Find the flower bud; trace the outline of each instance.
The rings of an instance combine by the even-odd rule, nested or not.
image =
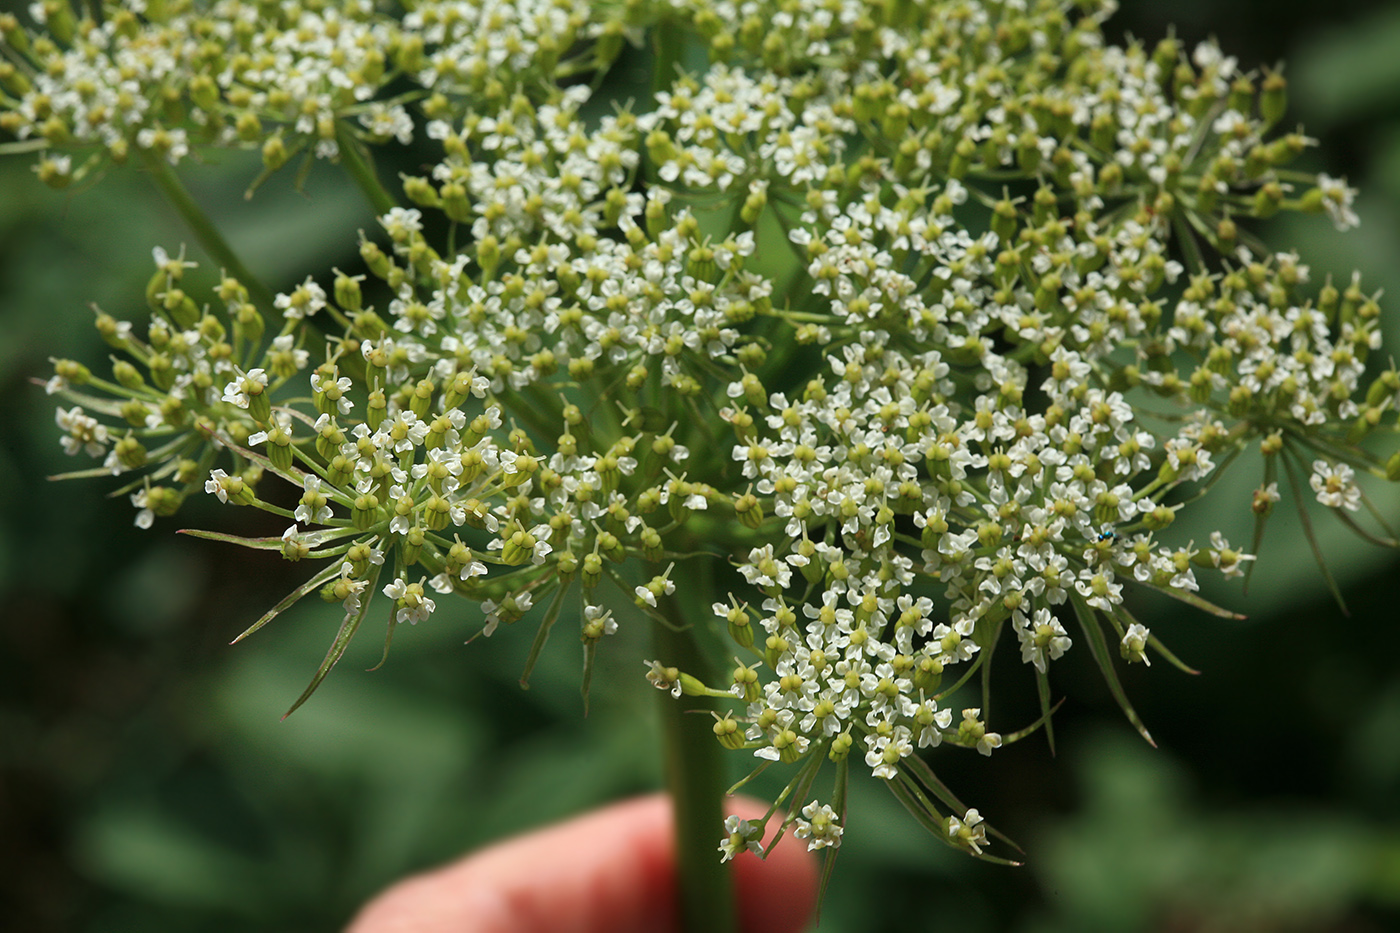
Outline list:
[[[581,566],[582,582],[584,589],[590,590],[597,586],[601,579],[602,573],[602,557],[597,551],[584,555]]]
[[[1287,81],[1279,71],[1269,71],[1265,76],[1262,83],[1259,104],[1259,109],[1266,127],[1275,125],[1283,117],[1287,107]]]
[[[736,498],[734,506],[737,517],[744,526],[756,530],[762,523],[764,519],[763,508],[758,498],[751,493],[746,493]]]
[[[297,527],[294,523],[283,535],[281,551],[284,558],[289,561],[296,562],[308,556],[310,552],[310,547],[302,536],[296,533]]]
[[[1159,505],[1143,516],[1143,523],[1149,530],[1156,531],[1161,530],[1171,525],[1175,517],[1175,512],[1171,507],[1164,505]]]
[[[292,436],[279,424],[274,423],[266,433],[265,443],[267,459],[279,470],[287,471],[291,469],[293,461]]]
[[[362,531],[367,530],[379,521],[382,516],[379,506],[379,498],[373,493],[367,492],[357,496],[354,501],[351,514],[352,522],[355,528]]]
[[[135,470],[144,467],[147,462],[147,450],[136,437],[129,433],[114,443],[113,452],[119,463],[127,469]]]
[[[1255,217],[1266,218],[1273,216],[1282,205],[1285,193],[1281,185],[1276,181],[1269,181],[1260,187],[1256,193],[1252,203],[1253,213]]]
[[[758,672],[753,668],[740,664],[732,672],[732,682],[739,691],[742,697],[746,702],[751,703],[758,701],[762,696],[762,688],[759,682]]]
[[[764,662],[770,668],[776,668],[781,658],[791,647],[790,643],[780,635],[769,635],[766,640],[763,653]]]
[[[744,747],[747,742],[738,722],[727,712],[723,718],[716,716],[716,721],[712,729],[719,742],[727,749],[736,750]]]
[[[372,431],[379,429],[387,414],[387,399],[383,389],[376,389],[369,394],[366,409],[366,422]]]
[[[854,743],[854,737],[848,732],[843,732],[833,738],[828,751],[828,758],[834,762],[840,762],[847,758]]]
[[[400,542],[400,555],[407,566],[417,563],[426,539],[424,529],[415,525],[409,529]]]
[[[290,156],[280,135],[272,135],[265,141],[262,147],[262,160],[266,171],[275,172],[285,165]]]
[[[779,760],[788,764],[797,762],[803,758],[805,743],[797,733],[791,729],[783,729],[772,737],[772,746],[779,751]]]

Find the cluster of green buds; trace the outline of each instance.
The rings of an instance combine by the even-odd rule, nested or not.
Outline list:
[[[183,290],[184,259],[157,250],[145,332],[100,314],[97,328],[120,354],[109,380],[62,360],[48,388],[74,405],[57,413],[65,450],[103,461],[92,473],[139,473],[127,488],[144,527],[197,490],[292,521],[281,535],[252,539],[200,532],[321,566],[249,633],[312,591],[344,607],[342,627],[300,704],[340,658],[379,592],[389,601],[388,628],[425,621],[451,593],[481,602],[483,635],[528,618],[537,625],[526,677],[559,620],[577,623],[587,692],[595,653],[627,604],[662,627],[686,624],[737,664],[720,676],[664,656],[644,661],[649,681],[674,695],[722,701],[713,732],[724,747],[795,772],[779,799],[795,838],[833,853],[843,836],[848,766],[854,756],[940,839],[985,859],[988,827],[936,777],[920,750],[949,745],[990,754],[1052,724],[1051,662],[1087,649],[1131,722],[1147,733],[1120,685],[1116,660],[1181,664],[1128,607],[1133,591],[1155,591],[1219,616],[1234,616],[1199,596],[1197,573],[1247,577],[1284,476],[1305,519],[1309,496],[1364,535],[1394,546],[1394,532],[1360,524],[1361,475],[1400,480],[1400,454],[1380,457],[1365,445],[1398,429],[1400,373],[1380,363],[1380,303],[1358,281],[1314,283],[1301,256],[1264,247],[1251,227],[1281,210],[1328,215],[1340,229],[1357,223],[1346,182],[1289,168],[1311,140],[1280,129],[1286,85],[1280,72],[1249,73],[1211,43],[1111,46],[1101,31],[1109,2],[958,0],[626,4],[615,10],[519,0],[502,4],[417,3],[397,22],[369,3],[342,8],[148,3],[142,16],[118,5],[98,25],[48,2],[43,36],[5,19],[0,127],[43,154],[38,173],[51,183],[75,174],[62,153],[86,145],[117,161],[133,145],[175,161],[187,145],[261,144],[270,171],[296,148],[344,161],[378,207],[380,229],[360,236],[363,272],[314,275],[275,297],[229,273],[209,297]],[[1173,523],[1247,449],[1263,453],[1253,546],[1182,541]],[[1040,718],[1013,731],[992,728],[989,675],[975,700],[964,687],[1009,640],[1038,684]],[[427,170],[402,179],[402,204],[365,180],[372,169],[343,145],[428,140]],[[638,104],[608,71],[625,40],[657,24],[657,85]],[[731,817],[722,857],[758,847],[759,827]],[[292,510],[260,492],[273,476],[301,494]],[[686,73],[686,42],[710,64]],[[827,766],[836,773],[829,794],[813,790]],[[423,90],[386,97],[404,78]]]

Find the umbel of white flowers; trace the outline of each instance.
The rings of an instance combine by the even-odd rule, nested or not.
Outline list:
[[[1197,595],[1197,571],[1247,575],[1253,558],[1214,532],[1206,545],[1172,538],[1173,519],[1242,451],[1261,451],[1264,475],[1250,502],[1261,534],[1285,479],[1357,527],[1358,473],[1397,479],[1400,456],[1381,461],[1359,444],[1395,427],[1400,375],[1378,367],[1380,305],[1358,283],[1313,282],[1300,256],[1266,250],[1248,226],[1283,209],[1326,214],[1341,229],[1357,223],[1346,182],[1287,168],[1312,140],[1279,130],[1286,86],[1280,73],[1250,74],[1211,43],[1111,46],[1101,34],[1108,2],[643,2],[628,4],[418,2],[399,20],[373,6],[226,3],[109,4],[100,23],[53,1],[33,5],[40,34],[1,17],[0,128],[39,153],[38,176],[59,187],[136,158],[173,192],[170,167],[202,147],[259,148],[267,177],[295,155],[341,161],[378,207],[380,230],[360,235],[363,272],[313,275],[287,294],[270,294],[229,258],[211,295],[186,293],[187,260],[158,249],[142,327],[99,313],[97,328],[118,354],[110,380],[63,359],[51,381],[64,448],[122,476],[143,528],[199,491],[292,520],[280,536],[233,540],[321,568],[249,632],[313,590],[344,606],[342,630],[302,701],[327,674],[382,593],[390,625],[424,622],[454,592],[480,601],[485,635],[543,605],[531,666],[551,628],[575,605],[588,685],[596,646],[617,628],[616,593],[668,626],[678,604],[708,606],[738,659],[729,681],[707,682],[661,657],[643,663],[658,688],[730,701],[715,736],[769,764],[801,765],[783,795],[795,836],[814,849],[840,844],[851,751],[937,835],[980,856],[987,839],[982,817],[943,788],[917,750],[952,744],[989,753],[1050,722],[1049,666],[1068,650],[1088,649],[1133,723],[1112,659],[1177,661],[1124,603],[1145,588],[1227,616]],[[1041,719],[1015,733],[992,731],[977,704],[955,713],[949,699],[1010,638],[1040,686]],[[655,26],[686,30],[711,63],[693,74],[661,54],[659,90],[633,106],[600,91],[623,48]],[[431,145],[435,164],[402,182],[403,207],[372,178],[366,144]],[[758,847],[763,825],[729,819],[722,857]],[[294,510],[271,503],[260,491],[274,474],[301,492]],[[825,760],[838,775],[824,802],[812,790]],[[672,571],[708,561],[728,575]]]

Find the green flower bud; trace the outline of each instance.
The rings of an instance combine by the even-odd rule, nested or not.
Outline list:
[[[1175,517],[1175,512],[1171,507],[1164,505],[1159,505],[1143,516],[1143,523],[1149,530],[1156,531],[1162,530],[1171,525]]]
[[[387,397],[382,389],[374,389],[369,395],[366,407],[366,422],[372,431],[380,428],[387,414]]]
[[[116,441],[113,447],[113,451],[120,463],[125,467],[132,470],[139,469],[146,465],[148,454],[147,450],[136,437],[129,433]]]
[[[378,244],[370,240],[363,240],[360,246],[360,255],[372,274],[381,279],[387,280],[393,267],[392,261],[383,251]]]
[[[765,664],[771,669],[776,668],[780,659],[791,647],[790,643],[780,635],[771,635],[766,639],[763,654]]]
[[[758,672],[752,668],[741,664],[732,671],[732,683],[739,688],[746,703],[752,703],[758,701],[762,696],[762,688],[759,682]]]
[[[371,492],[358,495],[354,501],[351,514],[352,522],[355,528],[362,531],[367,530],[378,522],[382,517],[378,496]]]
[[[595,551],[584,556],[582,563],[582,585],[587,591],[595,588],[602,578],[602,556]]]
[[[377,561],[374,549],[368,543],[355,543],[347,551],[343,560],[351,565],[351,574],[353,578],[363,579],[368,572],[371,565],[382,561],[382,557]]]
[[[746,493],[736,498],[734,504],[735,512],[740,522],[746,527],[756,529],[761,525],[764,519],[763,508],[758,498],[751,493]]]
[[[262,147],[262,160],[266,171],[275,172],[285,165],[290,156],[280,135],[272,135],[265,141]]]
[[[414,526],[409,529],[400,542],[400,552],[406,565],[411,565],[417,563],[426,539],[424,530],[420,527]]]
[[[834,737],[828,750],[828,758],[834,762],[840,762],[847,758],[854,743],[854,737],[848,732],[843,732]]]
[[[292,437],[281,425],[274,422],[267,432],[265,442],[266,454],[271,463],[280,470],[287,471],[291,469],[293,461]]]
[[[362,310],[362,292],[360,284],[364,276],[349,276],[337,271],[333,287],[334,298],[338,306],[347,312],[353,314]]]
[[[716,716],[716,722],[712,728],[716,737],[725,748],[735,750],[743,748],[746,744],[744,733],[740,728],[739,723],[727,712],[722,718]]]
[[[1263,80],[1259,104],[1260,113],[1266,126],[1270,127],[1278,123],[1286,112],[1287,104],[1287,81],[1279,71],[1267,71]]]

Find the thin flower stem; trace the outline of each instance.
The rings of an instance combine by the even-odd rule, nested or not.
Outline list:
[[[235,278],[246,287],[254,304],[267,311],[271,311],[275,305],[272,291],[247,269],[212,221],[198,205],[168,162],[159,155],[148,150],[141,150],[145,166],[156,185],[190,228],[200,244],[213,260],[220,265],[227,274]]]
[[[730,875],[718,857],[717,842],[722,835],[722,796],[727,785],[722,750],[710,727],[711,716],[698,714],[714,709],[714,700],[696,697],[673,698],[666,692],[661,697],[662,728],[665,734],[665,774],[674,809],[680,929],[688,933],[732,933],[736,928]],[[657,609],[676,622],[676,626],[652,625],[654,646],[659,660],[706,681],[708,663],[674,597],[662,596]]]
[[[343,120],[337,123],[337,139],[340,155],[340,164],[355,183],[377,215],[383,215],[399,205],[397,201],[384,187],[366,156],[363,145]]]

